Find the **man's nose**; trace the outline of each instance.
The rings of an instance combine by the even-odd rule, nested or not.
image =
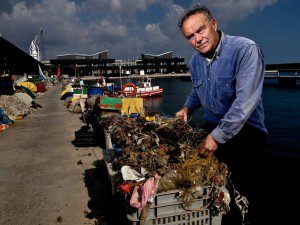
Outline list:
[[[200,34],[196,33],[195,34],[195,42],[197,43],[202,40],[202,36]]]

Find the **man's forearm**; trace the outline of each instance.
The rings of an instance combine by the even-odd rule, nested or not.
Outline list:
[[[188,96],[186,101],[183,107],[187,107],[189,110],[189,114],[191,113],[200,107],[201,107],[201,103],[195,88],[193,88],[189,96]]]

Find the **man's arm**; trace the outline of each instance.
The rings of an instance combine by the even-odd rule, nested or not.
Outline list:
[[[239,58],[236,76],[236,98],[228,112],[224,116],[220,121],[218,125],[211,133],[212,138],[219,143],[224,143],[226,142],[239,132],[257,106],[261,98],[264,76],[265,65],[264,60],[262,54],[260,50],[256,44],[252,44],[248,46],[244,50]]]
[[[182,117],[184,122],[187,122],[187,118],[188,114],[190,114],[201,106],[201,103],[195,88],[193,87],[189,96],[188,96],[186,101],[182,109],[176,113],[176,117],[180,116],[181,117]]]
[[[193,113],[195,110],[201,107],[201,102],[198,95],[195,87],[193,86],[192,90],[191,91],[189,96],[188,96],[184,105],[185,108],[186,106],[189,110],[189,114]]]

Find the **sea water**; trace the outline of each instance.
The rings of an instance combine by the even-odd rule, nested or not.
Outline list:
[[[297,224],[298,216],[297,218],[298,208],[293,205],[300,202],[300,193],[297,184],[300,179],[300,85],[298,80],[296,88],[279,88],[276,80],[266,80],[263,89],[263,101],[265,112],[265,122],[269,133],[267,141],[266,156],[265,162],[267,187],[265,187],[265,199],[266,208],[265,215],[268,220],[268,225],[291,224]],[[181,109],[191,89],[192,85],[191,81],[183,81],[178,78],[167,78],[163,79],[157,79],[152,82],[157,85],[165,89],[162,97],[157,97],[145,100],[144,105],[158,112],[162,115],[175,116],[175,113]],[[189,119],[189,123],[195,126],[203,126],[204,122],[203,118],[204,112],[199,108]]]

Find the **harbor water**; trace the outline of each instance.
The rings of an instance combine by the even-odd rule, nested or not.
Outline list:
[[[266,80],[264,85],[263,94],[263,101],[265,112],[265,122],[269,132],[268,139],[268,148],[272,149],[273,154],[280,155],[291,156],[300,158],[300,84],[298,84],[296,88],[287,89],[289,88],[282,89],[277,86],[277,80]],[[153,110],[158,112],[162,115],[174,116],[177,111],[180,110],[186,99],[191,89],[191,81],[183,81],[178,78],[166,79],[157,79],[153,81],[153,85],[158,85],[164,89],[163,96],[145,100],[145,105]],[[193,125],[197,125],[201,127],[204,123],[203,117],[204,113],[201,109],[195,111],[189,119],[190,119],[189,123]]]
[[[294,224],[298,220],[297,215],[297,207],[292,206],[300,200],[296,183],[300,178],[300,86],[298,82],[296,88],[286,89],[278,88],[276,80],[266,80],[264,85],[263,94],[263,100],[265,111],[265,122],[269,132],[267,144],[265,164],[267,174],[266,179],[268,184],[265,195],[265,202],[267,206],[265,214],[271,224]],[[153,85],[158,85],[164,89],[163,96],[145,100],[144,104],[153,110],[158,112],[162,115],[171,116],[175,116],[176,111],[180,110],[185,101],[186,97],[189,93],[191,88],[191,81],[184,81],[179,78],[167,79],[157,79],[153,81]],[[203,110],[199,109],[189,118],[189,123],[195,126],[201,127],[204,123],[203,118]]]

